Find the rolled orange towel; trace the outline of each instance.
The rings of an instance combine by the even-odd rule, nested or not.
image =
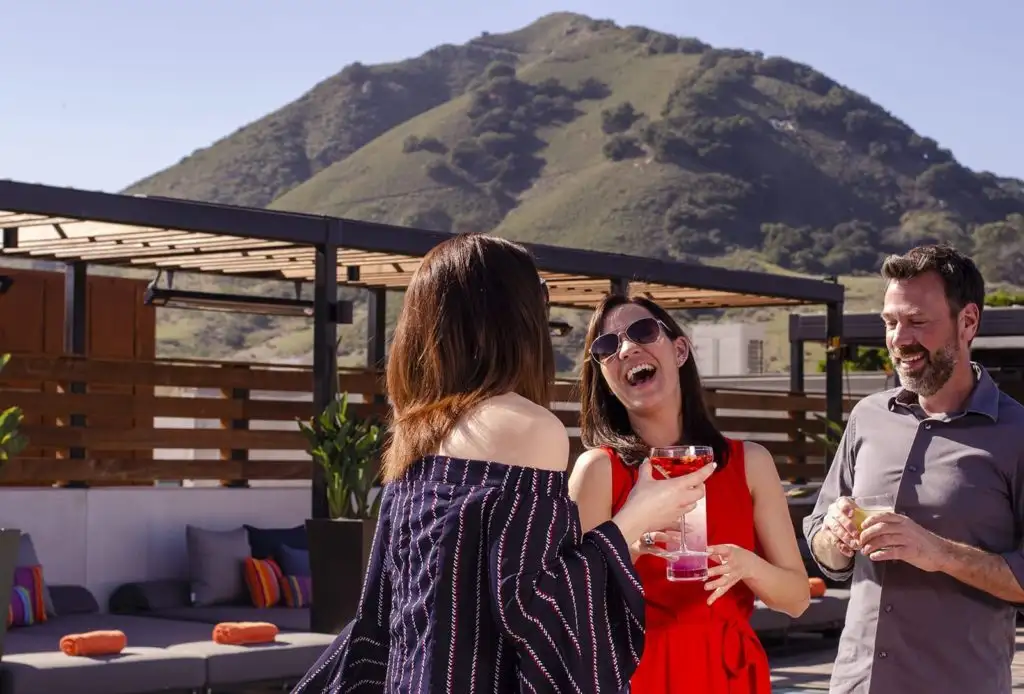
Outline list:
[[[213,630],[213,641],[220,644],[237,645],[269,643],[274,641],[278,633],[278,627],[270,623],[262,622],[223,622],[217,624]]]
[[[826,592],[826,585],[822,578],[816,577],[809,577],[810,598],[816,598],[824,596]]]
[[[60,641],[60,650],[68,656],[81,656],[88,657],[92,656],[113,655],[121,653],[127,644],[126,636],[121,630],[103,630],[63,636]]]

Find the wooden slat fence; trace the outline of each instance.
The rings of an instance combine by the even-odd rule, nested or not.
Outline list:
[[[0,409],[15,405],[23,408],[30,447],[21,456],[0,465],[0,484],[49,484],[63,480],[85,481],[92,485],[138,483],[160,480],[309,479],[312,467],[294,420],[311,417],[313,378],[309,367],[179,360],[132,361],[16,353],[0,376]],[[824,426],[807,414],[825,411],[824,398],[774,393],[718,390],[707,393],[723,431],[761,442],[776,456],[783,477],[820,477],[823,473],[823,445],[807,438],[806,431],[824,432]],[[382,393],[382,375],[366,371],[340,371],[339,390],[353,394],[353,407],[359,415],[387,416],[387,404],[375,403],[373,395]],[[574,455],[582,450],[578,437],[578,395],[575,383],[559,383],[552,409],[571,431]],[[68,393],[71,382],[86,383],[86,394]],[[85,415],[85,426],[70,426],[70,415]],[[85,449],[84,458],[70,458],[71,449]]]

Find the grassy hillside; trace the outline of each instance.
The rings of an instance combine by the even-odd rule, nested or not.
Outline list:
[[[522,240],[734,266],[842,276],[851,293],[847,310],[876,310],[880,287],[871,276],[885,253],[925,241],[948,241],[973,252],[991,282],[1024,283],[1024,183],[963,168],[950,153],[873,102],[810,67],[749,51],[715,49],[698,40],[557,12],[513,33],[481,36],[462,46],[443,46],[411,60],[380,66],[351,65],[291,104],[136,185],[130,191],[322,213],[443,230],[483,230]],[[241,354],[255,358],[301,357],[309,351],[304,327],[258,317],[217,318],[184,313],[161,319],[162,347],[178,353]],[[711,319],[765,320],[777,334],[785,315],[779,310],[713,313]],[[361,310],[356,325],[344,330],[343,347],[352,362],[359,360]],[[561,347],[563,369],[574,362],[577,334]],[[768,355],[779,367],[786,348],[773,339]],[[267,283],[257,291],[289,291]]]

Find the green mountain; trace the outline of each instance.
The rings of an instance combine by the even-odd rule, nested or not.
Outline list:
[[[521,240],[723,264],[765,264],[798,272],[850,275],[876,272],[883,253],[928,240],[948,241],[973,252],[991,282],[1019,283],[1024,265],[1024,182],[968,170],[934,140],[921,135],[880,106],[808,66],[750,51],[712,48],[701,41],[559,12],[509,34],[485,34],[461,46],[444,45],[410,60],[379,66],[350,65],[298,100],[129,188],[133,192],[314,212],[444,230],[483,229]],[[245,319],[238,319],[241,349],[251,346]],[[264,346],[278,338],[264,332],[254,344]]]

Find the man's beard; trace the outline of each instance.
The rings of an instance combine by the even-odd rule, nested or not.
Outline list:
[[[933,352],[929,352],[920,345],[915,345],[897,350],[890,350],[890,355],[902,385],[905,389],[920,396],[929,397],[938,392],[951,378],[960,356],[957,344],[952,342]],[[914,356],[923,353],[923,364],[912,372],[907,372],[899,367],[901,358]]]

